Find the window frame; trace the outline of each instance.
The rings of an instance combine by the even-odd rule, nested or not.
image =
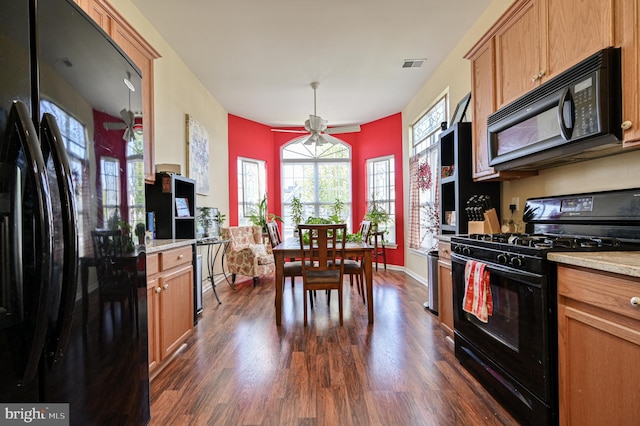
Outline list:
[[[439,148],[438,143],[440,134],[443,130],[440,123],[449,121],[449,92],[445,91],[439,95],[429,107],[410,127],[411,157],[417,156],[419,163],[427,162],[431,168],[432,187],[427,190],[420,190],[419,196],[420,220],[420,244],[417,248],[409,246],[410,249],[425,253],[433,249],[437,243],[437,234],[432,233],[428,228],[427,221],[428,212],[439,212],[439,171],[440,167],[439,160]],[[425,123],[425,129],[418,128]]]
[[[385,226],[385,240],[389,246],[397,243],[396,216],[395,212],[396,202],[395,173],[395,156],[391,154],[383,156],[367,159],[365,164],[366,170],[366,185],[367,191],[366,196],[367,212],[371,203],[375,201],[376,205],[383,208],[389,215],[389,221]],[[374,177],[378,174],[375,170],[377,164],[384,164],[387,171],[382,178],[385,182],[384,187],[381,192],[389,196],[381,198],[377,195],[381,193],[377,189],[376,180]]]
[[[266,161],[262,160],[245,157],[238,157],[237,162],[238,196],[238,222],[239,226],[248,226],[253,224],[249,218],[257,210],[259,202],[267,195],[266,176]],[[254,186],[255,194],[248,194],[247,193],[249,182],[246,180],[245,165],[250,165],[256,167],[257,184],[251,183]],[[250,200],[246,200],[247,195],[249,195]]]

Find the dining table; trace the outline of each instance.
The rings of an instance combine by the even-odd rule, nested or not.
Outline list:
[[[284,279],[284,267],[285,259],[296,258],[301,258],[301,252],[300,239],[293,237],[289,237],[272,249],[275,263],[275,295],[276,325],[280,326],[282,322],[283,287]],[[361,258],[364,266],[365,281],[366,301],[368,312],[368,323],[372,325],[374,321],[373,302],[372,256],[374,246],[365,242],[357,241],[359,242],[347,242],[345,246],[345,256],[348,258]]]

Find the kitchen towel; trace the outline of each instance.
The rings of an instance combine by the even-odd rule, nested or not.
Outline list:
[[[465,267],[465,292],[463,302],[463,310],[474,315],[482,322],[487,323],[488,317],[492,315],[493,309],[493,304],[490,286],[490,277],[489,272],[486,268],[486,264],[473,260],[467,260]]]

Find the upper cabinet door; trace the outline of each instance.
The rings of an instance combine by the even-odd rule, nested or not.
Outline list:
[[[545,67],[543,63],[539,2],[534,0],[524,3],[521,9],[515,13],[514,17],[504,24],[496,33],[495,38],[496,60],[496,93],[497,109],[531,90],[538,85],[544,73]]]
[[[554,76],[599,50],[615,45],[614,30],[614,0],[542,0],[541,5],[544,9],[542,14],[546,19],[546,27],[542,28],[542,34],[547,37],[546,44],[546,54],[547,76]]]

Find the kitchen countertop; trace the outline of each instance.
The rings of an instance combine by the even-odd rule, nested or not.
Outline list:
[[[146,245],[146,253],[149,254],[161,251],[184,246],[189,245],[196,244],[197,239],[158,239],[150,241],[152,242]]]
[[[559,263],[577,266],[635,277],[640,277],[640,252],[629,251],[625,252],[618,252],[613,251],[609,252],[552,252],[548,253],[548,260]]]
[[[440,241],[447,242],[451,242],[451,234],[440,234],[435,237],[435,238]]]

